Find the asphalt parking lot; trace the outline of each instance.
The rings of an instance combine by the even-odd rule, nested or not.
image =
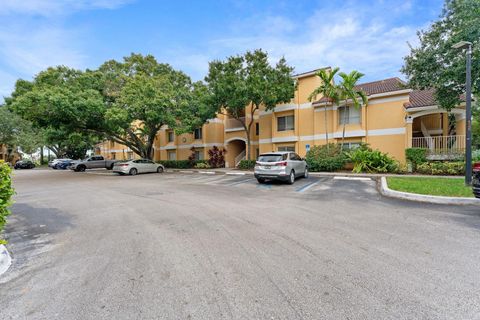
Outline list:
[[[169,173],[119,177],[105,170],[82,173],[47,170],[16,171],[14,183],[17,193],[6,235],[14,259],[11,269],[0,277],[1,319],[480,319],[480,211],[473,207],[427,205],[384,198],[376,192],[375,181],[320,177],[300,178],[293,186],[279,183],[258,184],[252,176]]]

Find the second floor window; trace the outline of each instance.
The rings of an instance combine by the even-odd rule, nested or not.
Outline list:
[[[169,131],[168,134],[168,142],[173,142],[174,140],[174,133],[173,131]]]
[[[255,123],[255,133],[258,137],[259,133],[259,123],[257,123],[259,122]]]
[[[194,130],[194,139],[202,139],[202,128],[198,128]]]
[[[346,107],[340,107],[338,108],[339,112],[339,124],[343,125],[344,124],[358,124],[360,123],[361,115],[361,110],[356,108],[352,106],[348,106]]]
[[[293,115],[289,116],[277,117],[277,131],[281,131],[294,130],[294,116]]]

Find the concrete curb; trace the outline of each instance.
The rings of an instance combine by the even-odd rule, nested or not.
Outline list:
[[[380,180],[379,190],[382,195],[388,197],[419,202],[422,202],[436,204],[459,205],[480,205],[480,199],[473,198],[455,197],[434,196],[417,194],[397,191],[389,188],[387,182],[386,177],[381,177]]]
[[[9,268],[11,264],[12,259],[8,251],[4,245],[0,245],[0,275],[1,275],[6,272]]]
[[[168,169],[170,170],[166,170],[166,172],[175,173],[194,174],[193,173],[203,174],[207,174],[230,175],[252,175],[255,173],[252,171],[233,171],[207,170],[202,170],[182,169]]]

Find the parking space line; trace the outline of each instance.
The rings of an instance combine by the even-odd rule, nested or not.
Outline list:
[[[233,186],[245,183],[256,179],[252,178],[249,178],[247,179],[243,179],[245,180],[237,181],[226,185],[229,186]]]
[[[332,179],[337,180],[349,180],[366,181],[371,181],[371,178],[365,177],[348,177],[340,176],[336,176]]]
[[[244,175],[247,173],[239,172],[227,172],[226,175]]]
[[[257,184],[256,188],[262,189],[266,189],[269,190],[273,187],[272,186],[271,184],[259,184],[261,183]]]
[[[199,171],[200,174],[217,174],[213,171]]]
[[[300,192],[301,193],[311,188],[312,187],[313,187],[319,183],[321,181],[316,181],[309,183],[300,187],[295,190],[296,192]]]

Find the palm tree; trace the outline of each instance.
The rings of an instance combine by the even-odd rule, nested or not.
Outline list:
[[[345,109],[343,122],[342,145],[342,149],[344,145],[345,135],[346,118],[347,112],[346,112],[349,101],[353,107],[357,109],[361,108],[363,105],[367,106],[368,102],[367,94],[362,90],[358,90],[355,88],[359,79],[365,75],[355,70],[347,74],[342,72],[338,74],[342,79],[338,86],[340,91],[340,96],[339,100],[343,99],[345,103]],[[360,104],[359,98],[362,102]]]
[[[338,104],[339,98],[338,91],[338,87],[334,83],[334,77],[339,70],[338,66],[329,72],[325,69],[321,69],[316,72],[316,76],[320,78],[321,82],[320,86],[314,89],[314,90],[310,95],[308,99],[311,101],[315,99],[318,95],[322,95],[326,100],[324,106],[325,110],[324,114],[325,128],[325,136],[327,148],[328,148],[328,138],[327,115],[327,105],[329,102],[333,104]]]

